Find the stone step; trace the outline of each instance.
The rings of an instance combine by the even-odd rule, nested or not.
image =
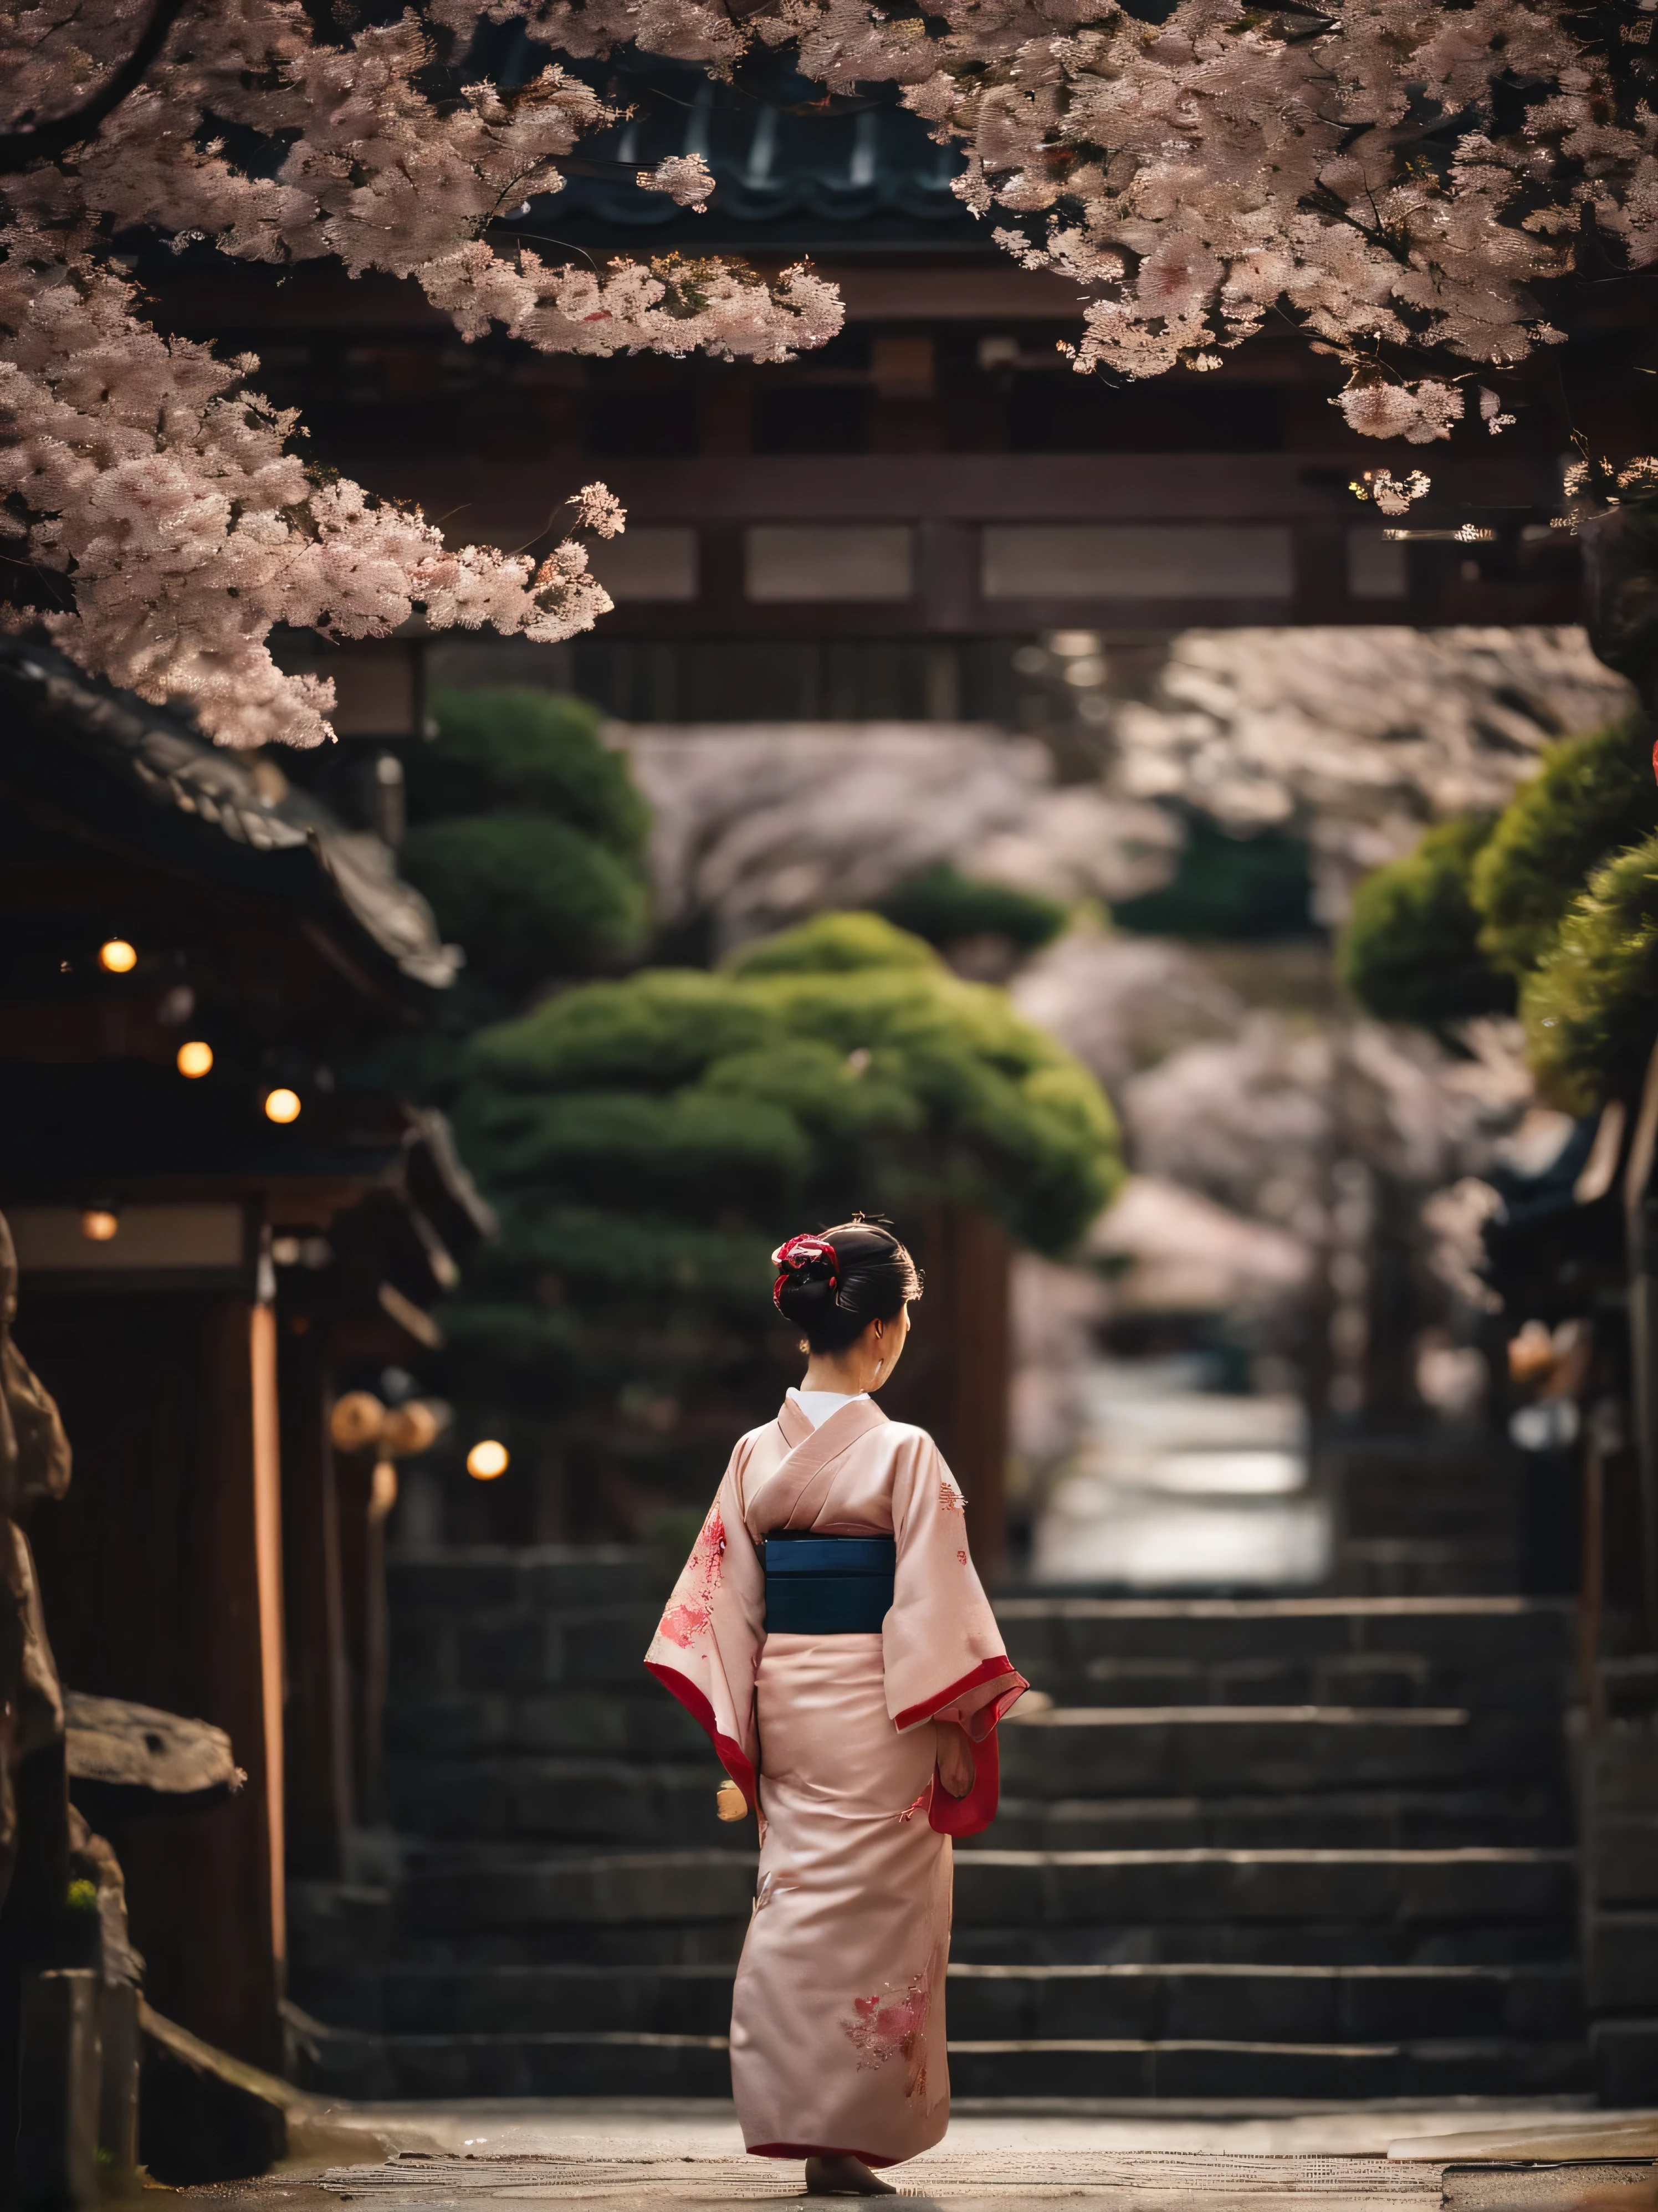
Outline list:
[[[723,1774],[705,1747],[702,1763],[667,1765],[505,1755],[473,1759],[387,1760],[386,1784],[394,1820],[403,1832],[430,1838],[507,1841],[517,1838],[576,1843],[752,1849],[752,1832],[718,1820],[715,1797]]]
[[[1533,1716],[1562,1705],[1568,1685],[1565,1663],[1551,1658],[1533,1658],[1496,1670],[1471,1660],[1441,1661],[1406,1651],[1337,1654],[1316,1658],[1286,1656],[1206,1662],[1195,1658],[1096,1656],[1079,1668],[1048,1666],[1036,1653],[1020,1654],[1015,1637],[1013,1658],[1036,1686],[1068,1705],[1278,1706],[1331,1705],[1349,1708],[1465,1708],[1484,1712]]]
[[[1502,1597],[1451,1599],[1121,1600],[1022,1596],[999,1599],[997,1611],[1016,1662],[1037,1682],[1087,1680],[1091,1662],[1151,1681],[1164,1668],[1168,1680],[1202,1681],[1203,1698],[1162,1697],[1162,1703],[1244,1700],[1250,1670],[1272,1686],[1256,1702],[1282,1702],[1293,1693],[1298,1672],[1317,1702],[1345,1680],[1344,1703],[1400,1702],[1439,1676],[1461,1677],[1497,1695],[1514,1672],[1542,1680],[1570,1659],[1569,1610],[1559,1601]],[[391,1671],[398,1706],[435,1707],[438,1723],[500,1724],[500,1713],[464,1705],[445,1717],[446,1701],[507,1697],[544,1702],[547,1692],[602,1690],[647,1694],[641,1657],[656,1624],[659,1599],[642,1593],[621,1601],[614,1595],[644,1571],[624,1561],[598,1564],[590,1582],[568,1560],[548,1566],[532,1552],[520,1565],[501,1558],[404,1565],[394,1579]],[[513,1721],[542,1731],[552,1724],[544,1709]]]
[[[691,1757],[708,1749],[706,1735],[689,1713],[641,1669],[636,1684],[536,1693],[465,1692],[416,1695],[398,1686],[386,1714],[386,1745],[392,1755],[422,1759],[505,1752],[616,1757],[647,1760]]]
[[[1261,1807],[1258,1825],[1271,1832],[1272,1799],[1284,1802],[1285,1822],[1315,1820],[1319,1800],[1478,1781],[1530,1783],[1540,1799],[1550,1780],[1564,1784],[1564,1743],[1517,1719],[1470,1717],[1463,1709],[1133,1706],[1057,1708],[1006,1723],[1002,1735],[1002,1778],[1010,1802],[1023,1806],[1102,1800],[1192,1802],[1193,1840],[1199,1840],[1203,1803],[1246,1798]],[[744,1848],[746,1832],[719,1821],[714,1805],[720,1772],[702,1746],[701,1758],[677,1761],[578,1758],[501,1750],[475,1758],[392,1755],[386,1777],[394,1820],[404,1833],[439,1839]],[[1272,1840],[1297,1840],[1287,1825]]]
[[[959,1927],[953,1936],[953,1955],[963,1962],[1001,1966],[1120,1964],[1345,1966],[1559,1964],[1573,1956],[1576,1929],[1564,1917],[1447,1929],[1435,1923],[1183,1922],[999,1928]],[[327,2019],[329,2004],[307,1998],[306,1990],[371,1984],[391,1956],[402,1965],[456,1967],[583,1965],[616,1968],[735,1965],[748,1928],[747,1908],[724,1919],[682,1923],[544,1922],[458,1934],[404,1926],[394,1942],[372,1950],[319,1938],[316,1930],[295,1929],[292,1966],[294,1995]]]
[[[1502,1603],[1520,1578],[1519,1545],[1511,1538],[1452,1541],[1424,1538],[1385,1536],[1345,1540],[1339,1543],[1330,1579],[1334,1590],[1378,1601],[1449,1601],[1461,1604],[1483,1595]]]
[[[1181,1923],[1303,1923],[1453,1928],[1564,1922],[1572,1913],[1574,1855],[1563,1850],[1473,1848],[1446,1850],[1188,1850],[1050,1852],[965,1849],[956,1860],[956,1923],[959,1929],[1057,1929]],[[751,1851],[683,1850],[534,1857],[476,1851],[430,1862],[405,1875],[398,1899],[400,1921],[411,1933],[454,1937],[544,1925],[693,1924],[747,1917],[756,1862]]]
[[[1049,1799],[1036,1794],[1005,1799],[989,1840],[1004,1848],[1038,1850],[1312,1847],[1318,1848],[1450,1848],[1470,1838],[1509,1846],[1564,1845],[1572,1831],[1564,1790],[1408,1790],[1265,1796]],[[746,1827],[719,1821],[714,1805],[721,1772],[713,1763],[673,1765],[525,1759],[417,1763],[404,1758],[388,1762],[386,1786],[402,1830],[434,1838],[749,1849],[753,1838]]]
[[[1116,1964],[1035,1966],[953,1963],[949,1974],[950,2033],[963,2039],[1266,2039],[1301,2043],[1370,2043],[1412,2036],[1558,2039],[1582,2027],[1576,1977],[1569,1966],[1349,1967]],[[521,2034],[561,2030],[724,2035],[730,2020],[733,1967],[731,1964],[626,1968],[574,1965],[492,1966],[391,1965],[380,1970],[309,1981],[295,1990],[300,2004],[332,2024],[398,2035]]]
[[[1355,1849],[1441,1849],[1460,1847],[1471,1840],[1508,1846],[1566,1846],[1574,1833],[1569,1798],[1564,1790],[1490,1788],[1483,1790],[1399,1790],[1284,1796],[1058,1800],[1005,1796],[987,1840],[997,1847],[1030,1850],[1315,1847]]]
[[[1564,1778],[1564,1737],[1528,1721],[1472,1714],[1461,1708],[1088,1706],[1015,1713],[1002,1729],[1002,1784],[1010,1795],[1023,1797],[1271,1794],[1484,1781]]]
[[[692,1850],[559,1856],[504,1852],[486,1847],[437,1854],[410,1867],[398,1887],[399,1923],[413,1934],[463,1937],[543,1926],[679,1926],[747,1920],[751,1908],[756,1863],[751,1830],[743,1827],[747,1850]]]
[[[1372,2100],[1573,2095],[1588,2087],[1587,2052],[1582,2044],[1495,2038],[1339,2045],[1194,2040],[1158,2042],[1133,2039],[963,2040],[949,2045],[952,2094],[963,2097]],[[408,2100],[498,2097],[683,2096],[723,2098],[729,2094],[729,2062],[725,2037],[568,2031],[525,2035],[378,2036],[331,2031],[289,2016],[301,2086],[337,2096]]]
[[[956,1860],[956,1916],[958,1925],[1079,1925],[1090,1921],[1411,1922],[1461,1925],[1563,1917],[1571,1911],[1575,1890],[1575,1855],[1566,1850],[1480,1847],[1435,1851],[1282,1850],[1029,1852],[992,1849],[961,1851]]]
[[[1215,1921],[1107,1922],[995,1927],[958,1926],[952,1937],[952,1958],[963,1963],[1011,1966],[1137,1964],[1317,1967],[1562,1965],[1573,1961],[1576,1931],[1572,1920],[1564,1917],[1448,1927],[1434,1922]]]
[[[1462,1710],[1530,1720],[1562,1705],[1564,1668],[1552,1659],[1510,1664],[1488,1676],[1464,1663],[1443,1664],[1410,1653],[1339,1655],[1327,1658],[1203,1662],[1170,1658],[1096,1658],[1079,1667],[1060,1667],[1040,1648],[1021,1651],[1015,1636],[1013,1657],[1037,1687],[1066,1707],[1190,1709],[1218,1707]],[[421,1762],[502,1753],[612,1757],[642,1761],[693,1758],[706,1750],[706,1738],[691,1717],[639,1668],[633,1679],[598,1688],[412,1692],[401,1683],[386,1715],[386,1742],[392,1757]]]
[[[522,1604],[483,1609],[395,1600],[389,1626],[390,1677],[399,1698],[619,1688],[636,1692],[647,1686],[642,1660],[660,1613],[659,1602],[607,1607],[590,1601],[556,1607],[537,1601],[526,1589]]]
[[[1343,1658],[1403,1655],[1441,1666],[1456,1665],[1497,1682],[1510,1667],[1564,1666],[1571,1660],[1572,1607],[1564,1601],[1512,1596],[1114,1599],[1023,1595],[999,1597],[996,1612],[1021,1668],[1062,1676],[1084,1673],[1093,1661],[1190,1662],[1205,1668],[1279,1659],[1309,1664]]]
[[[1497,2038],[1335,2045],[1213,2040],[1152,2042],[1099,2039],[965,2041],[949,2046],[954,2096],[1363,2101],[1408,2098],[1427,2103],[1461,2097],[1499,2098],[1577,2094],[1590,2087],[1588,2055],[1581,2041],[1536,2042]]]

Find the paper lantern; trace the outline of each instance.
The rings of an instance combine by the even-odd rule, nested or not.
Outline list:
[[[495,1440],[483,1440],[474,1444],[467,1455],[466,1466],[470,1475],[481,1481],[493,1480],[505,1473],[509,1462],[509,1454],[504,1444]]]
[[[348,1452],[363,1449],[379,1442],[386,1410],[379,1398],[370,1392],[360,1390],[347,1393],[336,1401],[330,1414],[330,1434],[337,1449]]]

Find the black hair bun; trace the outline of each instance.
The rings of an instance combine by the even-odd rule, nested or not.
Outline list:
[[[813,1353],[841,1352],[856,1341],[872,1319],[893,1320],[908,1302],[921,1296],[922,1279],[906,1248],[884,1221],[860,1215],[822,1234],[793,1236],[772,1255],[780,1271],[774,1285],[774,1301],[780,1312],[803,1332],[807,1346]]]
[[[805,1328],[834,1302],[839,1286],[840,1262],[833,1245],[822,1237],[802,1234],[790,1239],[772,1255],[780,1270],[774,1289],[774,1302],[785,1317]]]

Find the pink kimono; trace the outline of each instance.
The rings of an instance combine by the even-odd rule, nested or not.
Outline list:
[[[980,1832],[993,1816],[998,1799],[997,1723],[1028,1686],[1013,1669],[967,1549],[963,1493],[925,1431],[888,1420],[869,1399],[852,1399],[817,1428],[792,1399],[774,1422],[740,1438],[701,1533],[671,1597],[645,1663],[707,1729],[724,1767],[760,1814],[761,1856],[756,1903],[736,1979],[731,2038],[733,2093],[749,2151],[777,2157],[853,2152],[873,2167],[908,2159],[942,2139],[950,2112],[944,2002],[950,1920],[952,1835]],[[835,1537],[890,1534],[896,1541],[895,1599],[879,1634],[767,1634],[760,1539],[784,1528]],[[966,1797],[949,1796],[936,1773],[938,1723],[963,1728],[974,1745],[975,1781]]]

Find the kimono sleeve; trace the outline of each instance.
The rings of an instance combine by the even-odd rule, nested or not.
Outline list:
[[[987,1737],[1000,1717],[1028,1686],[1009,1662],[1000,1631],[969,1554],[963,1495],[931,1437],[917,1429],[899,1443],[891,1498],[896,1555],[895,1600],[883,1628],[888,1712],[900,1732],[950,1711],[977,1742]]]
[[[751,1808],[756,1803],[754,1700],[756,1662],[764,1632],[764,1579],[759,1556],[744,1524],[739,1485],[744,1447],[739,1443],[688,1560],[681,1571],[645,1658],[646,1668],[692,1715],[710,1738],[720,1760]]]

